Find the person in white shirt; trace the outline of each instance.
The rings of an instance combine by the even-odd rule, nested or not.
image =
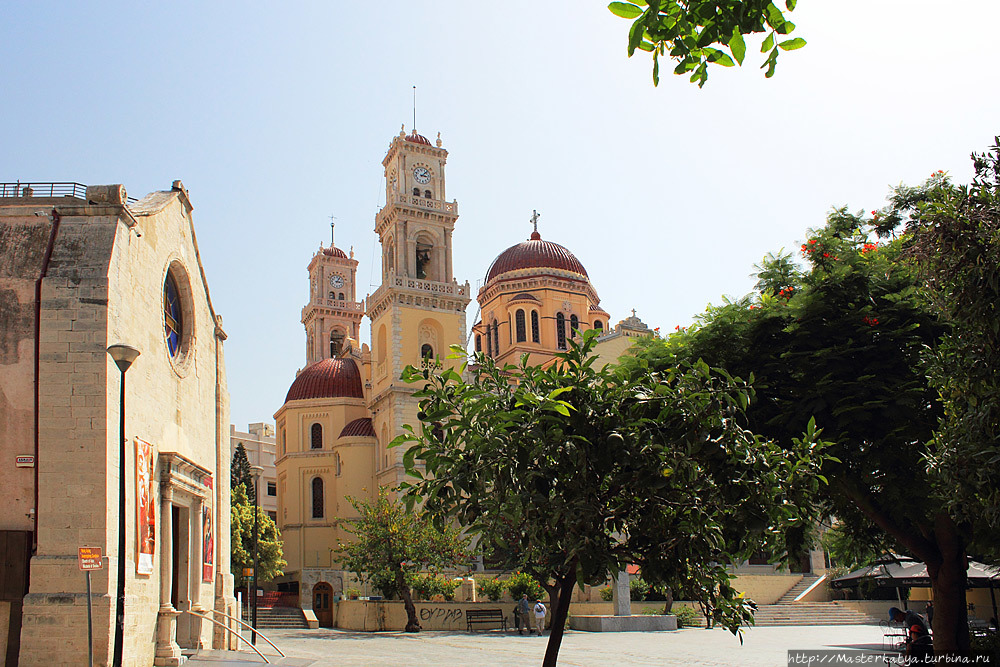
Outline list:
[[[541,601],[537,601],[533,609],[536,629],[539,636],[542,636],[547,611],[545,606]]]

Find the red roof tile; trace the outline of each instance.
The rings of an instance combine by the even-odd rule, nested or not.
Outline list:
[[[586,278],[588,274],[581,262],[565,247],[549,241],[544,241],[537,232],[533,232],[530,239],[509,248],[499,255],[494,261],[489,270],[486,278],[487,282],[505,273],[521,269],[538,268],[551,268],[576,273]]]
[[[349,358],[328,358],[310,365],[299,374],[288,391],[285,401],[300,400],[319,398],[364,398],[360,372],[354,360]]]
[[[348,423],[342,430],[339,437],[377,437],[370,418],[359,418]]]

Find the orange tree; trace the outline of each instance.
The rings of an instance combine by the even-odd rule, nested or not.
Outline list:
[[[938,654],[964,654],[970,650],[965,600],[967,556],[995,564],[1000,558],[1000,446],[1000,338],[997,311],[1000,300],[1000,207],[997,194],[1000,169],[996,145],[989,154],[973,156],[977,179],[969,186],[955,187],[938,171],[922,186],[896,188],[887,207],[867,214],[835,209],[823,228],[813,231],[800,250],[806,265],[801,268],[786,255],[770,256],[760,268],[757,294],[710,308],[695,326],[644,346],[628,367],[639,375],[700,359],[738,375],[754,374],[758,400],[746,412],[749,428],[779,443],[790,443],[804,423],[813,417],[831,443],[823,474],[830,480],[826,507],[841,520],[843,534],[854,552],[891,551],[907,553],[926,563],[935,601],[934,642]]]
[[[588,331],[548,368],[529,366],[526,355],[517,366],[497,367],[489,357],[479,354],[468,381],[456,370],[407,369],[403,378],[424,385],[414,396],[420,397],[422,428],[409,428],[393,444],[411,443],[403,460],[414,481],[404,484],[408,503],[421,503],[441,526],[457,521],[465,530],[506,553],[529,554],[559,588],[543,665],[555,666],[574,585],[599,582],[633,562],[640,565],[647,582],[672,585],[693,582],[717,621],[735,633],[752,620],[753,604],[732,588],[727,567],[763,548],[781,549],[782,526],[811,522],[811,496],[819,489],[823,446],[812,427],[787,450],[753,434],[743,425],[742,412],[753,396],[746,384],[700,363],[630,378],[608,367],[595,369],[594,332]]]
[[[409,511],[400,504],[390,499],[385,489],[380,489],[378,497],[373,502],[347,497],[361,517],[348,523],[347,531],[354,536],[354,540],[340,545],[338,552],[346,569],[365,577],[386,594],[396,593],[403,600],[407,615],[406,632],[419,632],[421,628],[413,601],[410,587],[417,572],[423,570],[435,571],[444,568],[453,567],[469,561],[468,539],[459,535],[453,527],[445,525],[438,529],[420,513]]]

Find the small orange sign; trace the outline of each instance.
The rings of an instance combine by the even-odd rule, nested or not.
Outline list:
[[[80,570],[86,571],[93,570],[99,570],[103,569],[102,552],[102,547],[80,547],[78,551],[79,565]]]

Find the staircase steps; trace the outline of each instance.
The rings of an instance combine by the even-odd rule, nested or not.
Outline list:
[[[819,579],[818,575],[807,574],[778,600],[776,604],[794,604],[796,598],[803,593]]]
[[[755,626],[804,626],[827,625],[854,625],[877,624],[879,620],[845,606],[841,606],[838,602],[812,602],[780,603],[769,605],[760,605],[755,615]]]
[[[282,607],[264,608],[258,607],[257,612],[257,627],[261,629],[274,628],[309,628],[301,608]],[[249,622],[249,616],[244,619]]]

